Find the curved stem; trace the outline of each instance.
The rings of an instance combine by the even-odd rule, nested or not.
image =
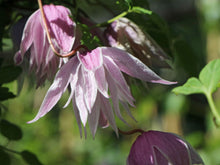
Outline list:
[[[214,117],[214,120],[217,127],[219,127],[220,125],[220,114],[219,114],[215,105],[211,94],[206,94],[207,99],[209,104]]]
[[[136,133],[141,133],[141,134],[145,132],[144,130],[140,129],[135,129],[128,131],[123,131],[118,128],[119,133],[126,135],[130,135]]]
[[[38,3],[42,17],[44,26],[45,26],[46,34],[50,45],[54,53],[59,57],[66,58],[64,57],[69,57],[75,54],[80,48],[84,47],[85,46],[81,45],[74,50],[73,50],[70,52],[66,54],[61,54],[58,52],[57,51],[54,46],[52,42],[50,34],[48,29],[49,29],[47,24],[46,17],[44,12],[43,7],[41,0],[38,0]]]

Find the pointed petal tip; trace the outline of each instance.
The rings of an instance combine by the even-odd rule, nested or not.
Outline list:
[[[27,122],[27,124],[31,124],[37,121],[39,119],[34,119],[32,120]]]
[[[168,85],[173,85],[179,83],[175,81],[176,82],[173,82],[165,80],[153,80],[150,82],[155,83],[156,83]]]

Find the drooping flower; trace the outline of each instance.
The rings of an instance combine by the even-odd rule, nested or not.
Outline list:
[[[122,17],[110,24],[108,28],[106,29],[105,33],[106,39],[107,39],[110,46],[122,49],[130,53],[139,59],[149,67],[153,66],[158,67],[169,67],[169,66],[166,62],[167,59],[168,61],[168,57],[166,54],[162,49],[148,34],[143,32],[135,23],[128,19],[124,17]]]
[[[35,122],[51,110],[59,100],[64,92],[65,92],[68,86],[70,86],[70,95],[69,99],[64,107],[66,107],[72,99],[72,101],[77,122],[81,133],[81,121],[85,128],[87,121],[88,121],[93,136],[95,135],[98,125],[105,126],[108,122],[117,134],[118,130],[115,121],[114,114],[120,118],[121,120],[125,122],[121,114],[119,107],[119,102],[123,105],[126,111],[132,116],[129,110],[128,105],[134,106],[133,103],[134,100],[130,91],[130,89],[123,76],[122,72],[123,72],[131,76],[148,82],[166,84],[173,84],[173,82],[167,81],[162,79],[139,60],[130,54],[120,49],[108,47],[99,47],[93,50],[81,53],[78,52],[77,56],[72,57],[67,63],[63,65],[56,75],[53,83],[49,89],[46,95],[38,113],[35,118],[31,121],[29,123]]]
[[[29,63],[29,72],[33,71],[36,75],[37,81],[38,86],[42,84],[46,79],[52,79],[56,72],[59,66],[63,63],[63,59],[55,56],[50,46],[48,39],[47,39],[45,27],[42,18],[41,14],[39,9],[30,16],[26,23],[23,33],[22,40],[20,45],[20,49],[15,55],[14,59],[15,63],[19,65],[23,62],[24,57],[28,59]],[[71,51],[75,41],[75,35],[76,25],[70,18],[70,14],[71,16],[70,10],[63,6],[53,5],[44,5],[43,8],[44,10],[49,32],[51,36],[52,42],[58,52],[62,54]]]
[[[127,161],[127,165],[181,165],[204,165],[203,161],[193,148],[192,148],[190,144],[178,136],[174,134],[165,132],[155,131],[150,131],[142,133],[140,136],[138,136],[136,140],[133,144],[130,151]]]

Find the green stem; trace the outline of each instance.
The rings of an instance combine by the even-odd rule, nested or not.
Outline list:
[[[99,24],[95,24],[97,25],[90,27],[92,28],[99,27],[103,27],[109,24],[122,17],[123,17],[132,11],[133,10],[127,10],[129,11],[125,11],[115,17],[114,17],[111,19],[105,22]]]
[[[135,6],[131,8],[130,8],[126,11],[125,11],[111,19],[105,22],[98,24],[95,25],[91,27],[91,29],[97,27],[103,27],[113,22],[118,19],[127,15],[128,14],[133,12],[138,13],[148,14],[151,15],[152,13],[152,11],[136,6]]]
[[[211,94],[205,94],[207,98],[209,104],[214,117],[215,117],[215,122],[217,126],[220,126],[220,114],[219,114],[215,105]]]

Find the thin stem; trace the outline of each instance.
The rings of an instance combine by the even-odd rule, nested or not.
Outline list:
[[[0,144],[0,148],[4,150],[12,153],[19,154],[20,156],[21,153],[17,151],[7,148],[1,145]]]
[[[99,24],[95,24],[97,25],[90,27],[92,28],[99,27],[103,27],[109,24],[122,17],[123,17],[132,11],[133,10],[129,10],[125,11],[118,15],[114,17],[106,22],[105,22]]]
[[[47,24],[46,17],[44,12],[43,7],[41,0],[38,0],[38,3],[42,17],[44,26],[45,26],[46,34],[50,45],[54,53],[59,57],[66,58],[64,57],[69,57],[75,54],[80,48],[84,47],[85,46],[81,45],[74,50],[73,50],[70,52],[66,54],[61,54],[58,52],[57,51],[54,46],[52,42],[50,34],[48,29],[49,29]]]
[[[144,130],[140,129],[136,129],[128,131],[123,131],[118,128],[119,132],[120,133],[126,135],[130,135],[136,133],[141,133],[141,134],[145,132]]]
[[[217,127],[219,127],[220,125],[220,114],[219,114],[215,105],[211,94],[206,94],[207,99],[210,106],[212,112],[215,120],[214,120]]]

